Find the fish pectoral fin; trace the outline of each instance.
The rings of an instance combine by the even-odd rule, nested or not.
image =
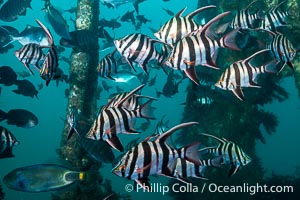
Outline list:
[[[185,73],[188,77],[190,79],[195,83],[198,85],[199,85],[199,80],[198,78],[194,67],[190,67],[192,68],[186,68],[188,69],[184,70]]]
[[[151,161],[150,163],[145,166],[140,168],[136,168],[135,172],[136,171],[138,174],[143,174],[144,170],[146,170],[150,168],[152,163]]]
[[[189,61],[185,59],[183,61],[185,64],[190,66],[193,67],[195,66],[195,61]]]
[[[251,81],[249,87],[261,88],[261,86],[256,83],[252,81],[252,83]]]
[[[149,179],[147,178],[141,178],[143,179],[139,179],[135,180],[138,185],[139,185],[146,190],[151,191],[151,187],[149,181]]]
[[[232,165],[229,172],[228,177],[230,177],[234,175],[240,168],[240,166],[234,165]]]
[[[106,140],[107,143],[113,148],[121,152],[125,151],[124,150],[124,148],[120,140],[117,136],[113,137],[112,137]]]
[[[232,90],[235,96],[241,100],[241,101],[245,101],[245,98],[242,90],[241,87],[237,87],[237,88]]]

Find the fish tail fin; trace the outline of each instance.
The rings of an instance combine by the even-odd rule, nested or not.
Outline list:
[[[153,112],[155,108],[154,109],[151,105],[154,99],[149,99],[147,102],[140,106],[141,107],[137,110],[140,112],[141,117],[149,119],[155,119]]]
[[[6,119],[7,117],[7,113],[2,110],[0,110],[0,121],[2,121]]]
[[[71,127],[68,133],[67,140],[67,141],[71,138],[74,133],[76,133],[79,137],[80,139],[80,136],[77,130],[77,129],[72,127],[72,129]]]
[[[187,146],[181,148],[180,151],[185,153],[184,154],[182,157],[187,160],[196,164],[200,164],[199,160],[200,160],[198,151],[200,143],[199,142],[195,142]]]
[[[70,172],[66,172],[65,175],[65,177],[64,177],[66,181],[81,181],[86,180],[88,176],[87,177],[88,173],[84,172],[68,171]]]
[[[236,42],[236,38],[238,33],[239,33],[239,29],[236,29],[232,31],[227,34],[220,39],[223,41],[223,45],[226,49],[227,48],[234,50],[241,50],[238,46]]]
[[[277,65],[281,62],[279,61],[278,61],[275,59],[271,61],[262,66],[262,68],[263,68],[265,72],[270,73],[279,73],[282,69],[282,65]]]

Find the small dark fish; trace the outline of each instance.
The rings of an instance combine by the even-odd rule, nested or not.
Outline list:
[[[10,44],[4,47],[0,47],[0,54],[6,54],[9,50],[14,48],[14,45]]]
[[[125,91],[117,85],[115,89],[116,89],[117,93],[121,93]]]
[[[67,88],[64,90],[65,98],[68,98],[70,93],[70,90]]]
[[[7,129],[1,126],[0,127],[0,159],[14,157],[12,150],[14,146],[19,144],[19,143],[13,134]]]
[[[55,75],[55,77],[53,78],[56,82],[56,86],[58,87],[59,86],[59,82],[62,82],[69,83],[69,78],[67,74],[63,74],[65,73],[61,70],[63,69],[57,68]]]
[[[123,22],[131,22],[134,26],[136,22],[135,21],[134,12],[136,11],[127,11],[121,18],[120,20]]]
[[[121,23],[120,23],[117,21],[119,17],[117,17],[117,18],[109,20],[104,19],[104,18],[99,21],[98,25],[101,27],[105,27],[112,28],[113,30],[117,28],[120,28],[121,27]]]
[[[57,190],[67,186],[77,181],[82,181],[88,177],[85,172],[74,171],[63,166],[51,164],[36,164],[38,165],[24,166],[26,167],[17,168],[8,173],[3,179],[3,181],[8,188],[19,191],[36,193]]]
[[[176,80],[174,78],[174,73],[175,72],[171,71],[168,76],[167,80],[163,88],[162,92],[157,91],[157,97],[158,97],[162,94],[166,97],[168,97],[169,98],[178,93],[178,89],[179,85],[182,81],[182,78],[180,81],[176,82]]]
[[[47,13],[47,17],[53,29],[56,33],[58,35],[63,38],[67,39],[71,39],[71,37],[69,31],[69,27],[66,21],[63,17],[61,13],[55,8],[51,5],[50,0],[45,0],[45,9],[44,9]]]
[[[27,8],[31,8],[31,0],[7,0],[5,4],[1,7],[0,12],[0,20],[8,22],[10,22],[14,21],[18,19],[18,16],[25,16],[26,14],[26,10]]]
[[[102,85],[103,89],[107,92],[109,92],[110,88],[112,88],[112,86],[110,86],[104,81],[102,81]]]
[[[35,127],[38,123],[38,119],[34,114],[29,111],[22,109],[13,109],[7,112],[7,113],[2,110],[0,110],[0,121],[7,120],[7,124],[12,125],[14,125],[18,127],[26,128],[30,128]]]
[[[0,84],[2,84],[6,86],[10,86],[14,84],[17,80],[17,75],[13,69],[11,67],[7,66],[1,66],[0,69]]]
[[[39,83],[41,84],[37,84],[38,88],[38,90],[41,90],[43,87],[43,83]]]
[[[77,7],[72,7],[66,10],[64,10],[64,12],[68,12],[72,14],[76,12],[77,11]]]
[[[73,48],[76,47],[87,49],[94,49],[98,48],[98,36],[93,31],[89,30],[78,30],[70,32],[70,39],[61,38],[59,44],[65,47]]]
[[[139,21],[143,24],[145,24],[149,22],[150,22],[152,21],[144,17],[146,16],[143,15],[137,15],[136,17],[138,21]]]
[[[155,85],[157,77],[157,74],[149,80],[148,86],[150,87],[154,85]]]
[[[25,80],[18,80],[15,82],[15,86],[16,84],[18,88],[15,90],[13,90],[14,93],[19,94],[24,96],[28,96],[32,98],[37,97],[35,98],[39,99],[38,96],[38,91],[33,84],[29,81],[24,79]]]
[[[26,71],[22,71],[20,72],[16,72],[18,76],[24,79],[25,78],[29,77],[30,75],[30,73]]]
[[[176,14],[172,11],[168,9],[164,8],[162,8],[168,15],[173,16]]]

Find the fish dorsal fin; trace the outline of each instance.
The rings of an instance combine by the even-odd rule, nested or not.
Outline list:
[[[202,133],[200,134],[202,135],[213,138],[214,139],[222,143],[224,142],[224,140],[216,136],[210,134]]]
[[[212,19],[201,28],[193,32],[192,34],[205,32],[205,36],[206,35],[210,35],[206,33],[207,30],[209,30],[210,26],[217,21],[230,13],[230,11],[226,11],[228,12],[224,12],[218,15]]]
[[[278,8],[286,2],[288,1],[286,0],[282,0],[284,1],[279,2],[275,8],[274,9],[274,10],[278,10]]]
[[[255,0],[251,2],[245,9],[245,11],[247,11],[248,13],[249,8],[256,2],[259,0]]]
[[[175,131],[185,127],[198,124],[198,122],[185,122],[187,123],[183,123],[176,126],[170,129],[164,133],[158,136],[156,140],[155,141],[165,142],[171,134],[175,132]]]
[[[117,107],[121,105],[129,98],[136,92],[143,88],[145,85],[146,84],[143,84],[139,86],[130,92],[120,101],[114,106]]]
[[[199,8],[196,10],[192,12],[187,15],[186,14],[186,18],[192,19],[190,18],[192,18],[204,10],[211,8],[216,8],[216,6],[212,5],[208,5],[210,6],[207,6]]]
[[[259,51],[258,51],[247,58],[243,60],[242,59],[242,63],[249,63],[255,56],[268,51],[272,51],[269,49],[264,49]]]
[[[54,42],[52,35],[48,29],[45,27],[47,26],[45,26],[37,19],[35,19],[38,24],[45,32],[47,36],[50,46],[51,46],[55,43]]]
[[[181,17],[182,13],[188,8],[186,7],[184,8],[178,12],[175,16],[176,17]]]

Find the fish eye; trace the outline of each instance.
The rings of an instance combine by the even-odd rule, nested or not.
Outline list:
[[[121,173],[125,172],[126,165],[125,167],[125,165],[121,165],[118,167],[118,171],[123,172]]]

